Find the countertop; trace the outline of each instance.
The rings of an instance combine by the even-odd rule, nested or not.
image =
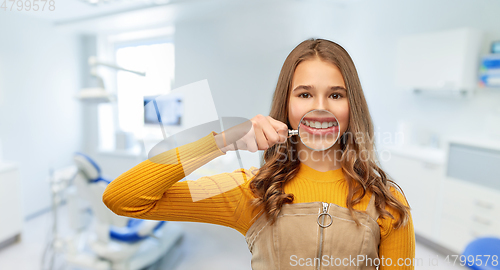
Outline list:
[[[8,163],[0,162],[0,173],[3,172],[4,172],[17,169],[17,165],[14,163]]]

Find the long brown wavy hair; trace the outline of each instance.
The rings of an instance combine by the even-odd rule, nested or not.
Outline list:
[[[290,52],[284,63],[279,76],[271,107],[270,116],[275,119],[287,124],[290,129],[292,129],[288,119],[288,106],[292,79],[296,67],[303,61],[316,58],[332,63],[340,69],[346,86],[349,105],[349,122],[347,131],[340,137],[339,141],[342,152],[341,165],[349,190],[346,200],[346,205],[357,225],[361,225],[353,212],[363,212],[356,210],[352,207],[360,202],[369,189],[375,196],[375,205],[382,219],[388,216],[395,220],[393,215],[385,209],[386,205],[393,208],[400,217],[394,224],[394,228],[405,226],[409,221],[409,214],[410,208],[398,200],[390,191],[390,185],[396,188],[404,195],[402,189],[381,169],[375,153],[375,147],[373,143],[374,130],[371,118],[355,66],[347,51],[337,43],[328,40],[311,38],[302,42]],[[251,201],[252,206],[262,207],[273,225],[283,204],[293,202],[294,195],[284,193],[284,185],[297,175],[299,168],[298,152],[294,142],[288,140],[283,144],[276,144],[264,151],[261,167],[251,181],[249,186],[255,196]],[[363,134],[364,138],[360,139],[352,134]]]

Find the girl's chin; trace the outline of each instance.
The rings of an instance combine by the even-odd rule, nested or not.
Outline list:
[[[310,148],[300,141],[297,145],[297,151],[302,152],[304,151],[309,152],[325,152],[337,150],[341,149],[340,142],[340,136],[339,138],[333,145],[329,146],[324,146],[329,148],[319,150],[314,150]]]

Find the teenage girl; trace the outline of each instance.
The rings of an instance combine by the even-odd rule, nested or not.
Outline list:
[[[155,220],[205,222],[234,228],[245,236],[252,258],[251,263],[252,269],[377,269],[414,269],[415,239],[410,209],[401,189],[378,165],[373,144],[373,125],[355,66],[348,53],[339,44],[323,39],[308,39],[299,44],[287,57],[280,72],[269,116],[257,115],[249,121],[220,133],[211,132],[201,139],[162,153],[137,165],[110,183],[102,196],[104,203],[116,214],[135,218]],[[331,148],[319,151],[310,149],[295,137],[286,138],[289,129],[296,130],[302,117],[308,112],[315,109],[328,110],[337,118],[340,134],[339,140]],[[237,148],[250,151],[264,150],[263,163],[260,168],[253,167],[201,178],[197,180],[179,181],[204,164]]]

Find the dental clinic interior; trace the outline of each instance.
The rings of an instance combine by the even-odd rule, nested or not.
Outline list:
[[[323,38],[342,44],[355,63],[374,125],[375,146],[382,169],[402,188],[410,205],[416,240],[415,256],[426,261],[435,260],[436,269],[500,269],[498,265],[473,268],[461,262],[461,258],[500,251],[500,0],[434,0],[408,1],[386,0],[107,0],[0,0],[0,270],[7,270],[138,270],[167,269],[180,270],[203,269],[231,270],[251,269],[251,255],[243,235],[231,228],[207,223],[143,220],[116,215],[103,204],[102,195],[107,185],[122,174],[150,157],[152,148],[166,138],[189,128],[228,117],[250,119],[258,114],[268,115],[280,71],[286,57],[295,46],[307,38]],[[260,165],[263,151],[252,152],[240,150],[219,157],[196,170],[182,181]],[[414,269],[435,269],[425,264]]]

